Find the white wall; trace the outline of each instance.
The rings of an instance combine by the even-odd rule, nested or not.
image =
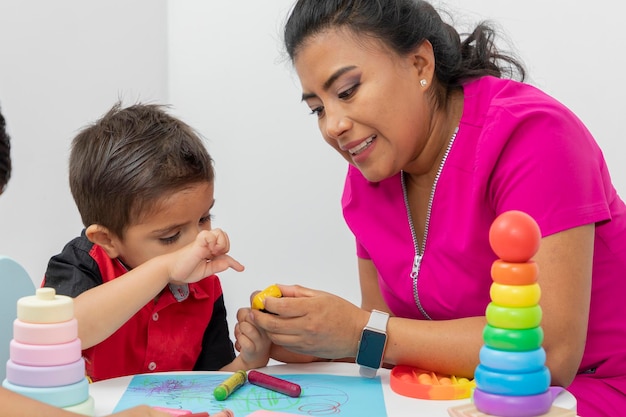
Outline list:
[[[167,29],[166,2],[162,0],[102,0],[85,2],[81,0],[38,0],[4,1],[0,2],[0,103],[12,140],[13,174],[6,191],[0,198],[0,253],[13,257],[25,266],[36,285],[40,285],[49,258],[60,251],[67,242],[81,232],[82,225],[70,193],[67,176],[67,161],[71,139],[79,129],[101,116],[120,98],[125,102],[165,100],[167,93]]]
[[[175,112],[204,135],[217,168],[215,224],[230,232],[233,254],[248,267],[244,273],[221,273],[232,328],[237,307],[247,304],[250,292],[275,282],[296,283],[331,291],[358,303],[360,299],[352,239],[341,218],[340,197],[346,164],[320,139],[315,120],[300,101],[300,85],[288,61],[282,59],[281,26],[292,0],[244,0],[234,1],[102,0],[86,2],[79,0],[0,0],[0,104],[13,138],[14,174],[7,191],[0,199],[0,253],[10,255],[25,265],[37,285],[40,281],[49,258],[82,229],[67,183],[67,159],[70,140],[79,128],[99,117],[118,98],[172,103]],[[591,6],[570,0],[545,1],[453,0],[434,3],[452,11],[460,28],[465,30],[480,18],[491,18],[501,25],[528,66],[530,80],[571,107],[587,124],[604,150],[617,187],[626,196],[625,145],[621,139],[626,89],[621,76],[626,65],[621,3],[599,0]]]

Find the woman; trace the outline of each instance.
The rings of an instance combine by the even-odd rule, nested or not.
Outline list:
[[[332,294],[296,286],[280,286],[283,298],[266,298],[265,309],[275,314],[241,309],[239,320],[252,320],[267,331],[276,346],[272,357],[285,361],[354,358],[370,316],[388,337],[382,358],[388,365],[405,364],[450,374],[472,376],[478,363],[490,286],[490,267],[496,259],[487,239],[490,225],[499,214],[509,210],[523,210],[536,220],[542,231],[541,247],[533,258],[540,270],[543,341],[553,385],[565,386],[577,397],[580,416],[620,415],[626,407],[626,307],[621,300],[626,289],[626,208],[612,185],[600,148],[582,123],[565,106],[523,81],[524,69],[516,60],[495,50],[493,31],[483,23],[464,39],[444,22],[429,3],[413,0],[298,0],[285,26],[285,45],[301,82],[304,100],[316,117],[323,137],[349,164],[342,201],[345,219],[356,239],[362,303],[361,309]],[[356,357],[371,376],[378,364]],[[502,78],[519,74],[520,81]]]

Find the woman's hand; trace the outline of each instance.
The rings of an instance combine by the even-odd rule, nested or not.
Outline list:
[[[296,285],[289,286],[283,285],[278,285],[282,293],[282,298],[267,297],[265,301],[265,309],[273,314],[263,312],[258,310],[240,311],[238,318],[248,312],[248,320],[266,331],[272,342],[294,352],[329,359],[335,359],[355,356],[357,351],[358,343],[362,329],[366,325],[370,313],[335,295],[325,292],[310,289]]]

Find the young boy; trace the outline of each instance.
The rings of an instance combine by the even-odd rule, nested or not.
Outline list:
[[[229,268],[242,272],[244,267],[228,255],[229,238],[221,229],[211,229],[211,210],[214,204],[214,179],[213,162],[199,137],[191,127],[168,114],[161,106],[139,104],[124,108],[118,103],[97,122],[81,131],[73,140],[69,164],[70,187],[85,228],[80,236],[68,243],[60,254],[50,259],[42,286],[54,287],[57,293],[75,297],[75,310],[88,376],[94,381],[131,374],[180,370],[214,370],[233,371],[265,366],[269,356],[269,339],[249,323],[237,326],[237,344],[242,350],[236,358],[229,334],[221,286],[216,274]]]
[[[58,417],[77,417],[78,414],[63,409],[25,396],[14,392],[0,386],[0,417],[31,417],[35,416]],[[0,110],[0,195],[3,192],[11,176],[12,169],[11,152],[11,142],[6,127],[5,120]],[[111,417],[167,417],[168,414],[144,405],[142,405],[111,415]],[[213,416],[215,417],[223,412],[219,412]]]

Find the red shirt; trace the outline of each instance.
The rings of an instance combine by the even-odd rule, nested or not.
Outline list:
[[[112,335],[100,343],[83,351],[87,374],[94,381],[127,375],[151,372],[200,370],[216,370],[231,362],[235,356],[233,346],[229,336],[222,291],[219,279],[215,274],[188,286],[188,296],[185,296],[187,287],[165,287],[156,301],[152,301],[143,307]],[[116,259],[109,258],[102,248],[89,242],[84,235],[67,244],[62,253],[50,259],[43,286],[56,288],[57,293],[74,297],[91,288],[114,279],[127,272],[125,267]],[[173,295],[177,292],[179,300]]]

